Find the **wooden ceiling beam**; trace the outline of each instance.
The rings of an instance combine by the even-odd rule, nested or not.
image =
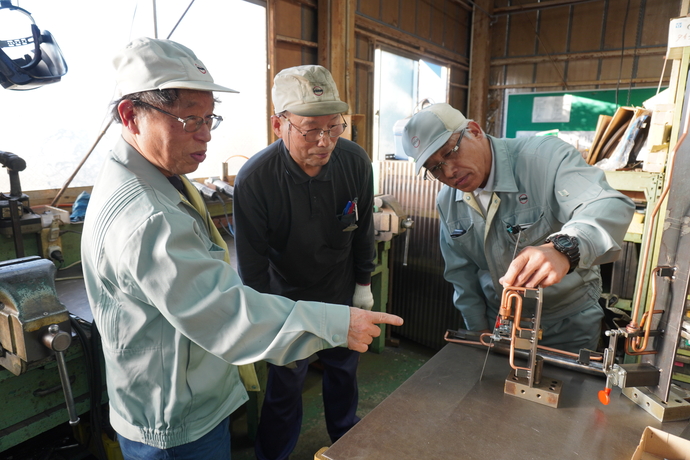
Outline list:
[[[552,61],[556,62],[593,59],[613,58],[640,56],[665,55],[667,47],[651,47],[649,48],[626,49],[622,52],[619,50],[613,50],[589,52],[566,53],[560,54],[512,57],[506,58],[497,58],[491,59],[491,67],[497,66],[523,64],[532,64]]]
[[[528,12],[554,7],[575,5],[597,1],[604,1],[602,0],[554,0],[547,2],[533,3],[521,5],[502,7],[494,8],[493,12],[493,16],[512,14]]]
[[[648,77],[646,78],[625,79],[617,80],[613,79],[607,80],[569,81],[567,83],[567,87],[570,88],[580,86],[620,85],[641,84],[659,84],[659,79],[654,77]],[[557,82],[523,83],[512,84],[490,85],[488,90],[520,89],[533,88],[563,87],[562,82]],[[664,79],[661,84],[668,84],[668,79]],[[625,91],[625,88],[620,89]]]

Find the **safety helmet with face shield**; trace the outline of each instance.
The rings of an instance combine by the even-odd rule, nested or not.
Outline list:
[[[40,30],[29,12],[19,7],[13,6],[9,0],[0,0],[0,29],[3,35],[7,34],[11,36],[0,36],[0,84],[3,88],[13,90],[27,90],[32,89],[60,81],[67,71],[67,66],[60,49],[52,34],[46,30]],[[15,13],[21,13],[20,18],[15,18]]]

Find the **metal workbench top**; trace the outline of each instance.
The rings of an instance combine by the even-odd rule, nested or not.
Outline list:
[[[81,266],[80,263],[68,269],[59,271],[55,283],[56,291],[59,299],[69,312],[76,316],[89,322],[93,322],[93,316],[89,304],[85,288]]]
[[[425,459],[558,460],[630,460],[647,425],[690,439],[689,421],[661,423],[614,388],[610,404],[606,407],[597,400],[598,391],[604,388],[605,378],[548,365],[544,366],[543,376],[562,380],[563,387],[559,408],[552,408],[504,394],[503,385],[510,370],[507,356],[490,353],[482,381],[479,377],[487,350],[459,344],[448,344],[343,437],[320,455],[325,459],[336,460],[376,459],[380,460]]]

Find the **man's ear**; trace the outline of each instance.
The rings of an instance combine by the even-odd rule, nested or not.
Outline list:
[[[275,135],[279,138],[282,138],[282,124],[281,117],[278,115],[272,115],[271,118],[271,125]]]
[[[139,134],[138,121],[135,111],[134,106],[131,100],[126,99],[120,102],[117,109],[121,119],[123,127],[127,129],[130,133],[135,134]]]
[[[476,138],[482,138],[484,134],[483,131],[477,122],[476,122],[472,120],[470,121],[469,121],[466,129]]]

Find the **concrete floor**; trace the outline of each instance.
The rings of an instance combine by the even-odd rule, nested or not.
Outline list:
[[[369,352],[361,355],[358,371],[359,397],[358,416],[363,418],[430,358],[436,351],[406,340],[401,340],[399,347],[387,347],[379,354]],[[320,449],[331,445],[325,426],[321,387],[321,372],[313,364],[309,369],[303,395],[304,418],[300,438],[295,450],[291,456],[290,460],[313,460],[315,453]],[[239,410],[234,414],[232,426],[232,460],[251,460],[255,459],[253,444],[247,433],[247,419],[245,410]]]

